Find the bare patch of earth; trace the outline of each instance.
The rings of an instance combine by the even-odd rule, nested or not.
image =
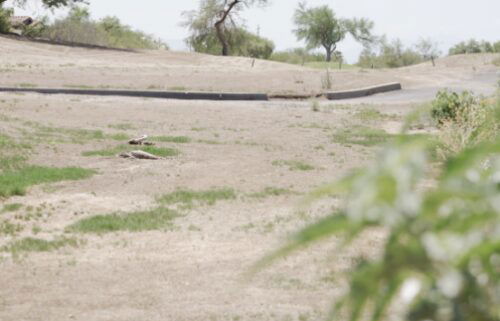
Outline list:
[[[33,141],[35,148],[29,161],[34,164],[52,166],[78,166],[97,170],[98,174],[83,181],[55,183],[31,188],[26,196],[0,201],[0,208],[6,204],[19,203],[24,206],[16,213],[2,213],[2,217],[23,227],[17,235],[0,236],[0,247],[27,236],[49,240],[59,237],[73,237],[81,241],[77,248],[67,247],[49,253],[27,253],[12,257],[7,251],[1,254],[0,320],[290,320],[317,319],[327,312],[332,296],[340,292],[344,282],[331,274],[347,269],[359,256],[375,254],[384,234],[376,230],[348,252],[333,255],[334,241],[280,262],[246,281],[243,276],[254,263],[284,241],[292,232],[332,210],[337,204],[337,200],[324,201],[308,209],[300,206],[305,193],[362,165],[373,158],[374,148],[338,143],[332,137],[337,130],[358,125],[380,126],[380,121],[362,121],[357,119],[360,109],[381,107],[336,105],[321,101],[319,113],[311,111],[311,102],[265,102],[261,103],[184,101],[9,94],[2,95],[1,132]],[[146,232],[121,232],[99,235],[68,232],[66,226],[93,215],[144,210],[155,206],[156,197],[179,189],[206,190],[218,187],[235,189],[236,199],[178,210],[181,215],[175,219],[173,228]],[[179,149],[180,155],[158,161],[127,160],[112,156],[83,157],[82,152],[112,147],[124,143],[113,139],[83,139],[71,129],[99,130],[105,135],[121,134],[130,137],[146,133],[152,136],[186,136],[191,142],[183,144],[158,142],[158,146]],[[250,195],[263,191],[267,186],[291,191],[286,195],[257,198]],[[313,169],[305,171],[286,165],[294,161],[310,165]],[[412,108],[408,104],[396,108],[401,115]],[[40,217],[29,217],[30,210],[42,213]]]

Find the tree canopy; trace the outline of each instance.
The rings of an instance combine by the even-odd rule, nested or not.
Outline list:
[[[311,49],[322,47],[326,50],[326,60],[331,61],[332,55],[337,48],[337,44],[345,39],[346,35],[349,34],[356,40],[363,43],[372,41],[373,37],[371,33],[374,23],[367,19],[363,18],[343,19],[337,17],[332,9],[326,5],[313,8],[307,8],[305,2],[301,2],[294,15],[294,22],[297,27],[294,32],[299,40],[304,40],[310,50]]]
[[[184,12],[186,19],[182,25],[189,27],[190,35],[186,40],[187,44],[196,51],[213,54],[248,56],[258,58],[269,58],[274,49],[274,43],[270,40],[261,37],[246,30],[238,15],[243,8],[255,3],[264,3],[267,1],[253,1],[201,0],[199,10]]]
[[[191,35],[188,39],[188,43],[194,39],[206,38],[204,39],[211,42],[214,40],[218,41],[220,45],[220,51],[222,55],[226,56],[230,54],[230,50],[232,46],[231,39],[235,32],[245,30],[238,15],[241,10],[246,7],[257,4],[266,4],[268,0],[201,0],[199,10],[186,12],[184,14],[188,18],[183,24],[191,30]],[[216,38],[212,39],[214,34]]]
[[[87,3],[87,0],[41,0],[41,1],[46,7],[51,8],[55,8],[62,7],[77,3]],[[27,3],[29,1],[27,0],[15,0],[13,1],[15,5],[21,6]],[[0,6],[4,4],[7,0],[0,0]]]

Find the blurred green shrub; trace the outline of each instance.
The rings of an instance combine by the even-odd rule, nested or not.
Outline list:
[[[479,103],[478,99],[469,91],[465,91],[460,94],[446,90],[437,93],[436,97],[432,104],[431,114],[432,118],[436,120],[438,124],[442,124],[447,121],[455,121],[457,117],[463,110],[470,109],[470,107]]]
[[[498,134],[495,140],[479,142],[476,146],[462,150],[442,163],[434,163],[431,156],[435,146],[427,140],[409,136],[404,136],[384,149],[374,164],[336,183],[323,187],[311,194],[310,201],[343,195],[345,201],[343,206],[320,221],[303,229],[281,248],[259,263],[259,268],[316,242],[329,242],[334,236],[339,252],[374,229],[385,230],[387,235],[380,254],[361,258],[346,272],[349,283],[347,290],[333,305],[331,320],[367,320],[456,321],[460,320],[491,321],[500,320],[500,140]],[[500,101],[497,100],[492,116],[496,124],[500,123]]]

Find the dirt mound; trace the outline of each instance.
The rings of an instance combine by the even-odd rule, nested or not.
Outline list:
[[[153,89],[204,91],[288,93],[308,94],[321,92],[326,72],[294,65],[241,57],[221,57],[192,53],[154,50],[130,51],[101,49],[47,44],[0,37],[0,46],[2,53],[0,84],[4,86],[20,86],[90,88]],[[390,80],[384,75],[376,73],[360,73],[356,72],[334,72],[332,76],[333,90],[342,89],[349,89],[373,85]]]
[[[326,71],[306,68],[300,66],[242,57],[222,57],[195,53],[153,50],[132,51],[59,45],[28,41],[22,41],[6,37],[0,37],[0,49],[2,53],[0,85],[5,86],[39,87],[87,88],[145,89],[193,91],[258,92],[273,94],[315,94],[325,91]],[[437,66],[433,68],[430,62],[414,66],[391,70],[364,70],[334,71],[330,73],[332,90],[354,89],[391,82],[402,82],[405,88],[416,86],[444,86],[458,79],[470,79],[475,72],[491,72],[500,69],[490,64],[496,55],[469,55],[448,57],[437,60]]]

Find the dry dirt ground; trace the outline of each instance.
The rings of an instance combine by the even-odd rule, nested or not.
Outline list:
[[[132,52],[61,46],[10,39],[0,36],[0,82],[1,86],[85,88],[161,89],[195,91],[260,92],[275,94],[291,93],[300,94],[321,93],[327,75],[324,70],[311,69],[288,64],[237,57],[218,57],[193,53],[185,53],[165,51],[142,51]],[[421,88],[441,86],[449,86],[472,79],[477,75],[499,71],[491,63],[495,54],[464,57],[458,56],[437,60],[435,69],[429,63],[395,70],[375,70],[335,71],[331,74],[332,90],[352,89],[389,82],[398,81],[406,88]]]
[[[0,247],[28,236],[49,240],[62,236],[79,239],[80,245],[46,253],[29,253],[13,256],[8,252],[0,252],[0,320],[94,320],[284,320],[317,320],[325,316],[332,298],[343,289],[344,280],[338,273],[346,270],[361,256],[374,255],[384,237],[383,231],[374,231],[346,252],[334,252],[335,241],[280,261],[249,279],[243,277],[252,264],[277,247],[294,231],[331,211],[338,203],[334,198],[305,208],[300,205],[306,193],[368,163],[375,155],[378,148],[342,143],[335,135],[340,130],[361,125],[397,133],[404,116],[417,106],[410,103],[367,104],[318,102],[319,112],[312,111],[313,101],[229,102],[181,101],[114,97],[50,96],[31,94],[0,94],[0,132],[34,142],[29,163],[59,167],[78,166],[97,170],[97,174],[86,180],[48,184],[31,188],[25,196],[0,200],[0,210],[5,204],[20,203],[23,207],[17,212],[0,214],[0,218],[20,225],[23,229],[15,235],[0,235]],[[201,55],[164,52],[129,53],[51,46],[0,39],[0,85],[33,84],[40,86],[128,86],[136,88],[182,86],[198,90],[259,91],[317,90],[317,71],[259,60],[253,70],[249,66],[250,60],[239,58],[223,59]],[[199,191],[217,188],[233,188],[237,195],[236,199],[188,208],[176,207],[179,214],[171,227],[147,232],[120,232],[98,235],[67,232],[66,227],[84,218],[100,214],[146,210],[155,206],[155,198],[182,188]],[[83,157],[82,152],[116,146],[123,143],[106,137],[115,134],[133,138],[144,133],[154,136],[187,136],[190,143],[157,143],[159,147],[177,148],[181,154],[158,161],[129,160],[111,156]],[[488,71],[499,69],[487,64],[492,56],[478,57],[469,60],[469,67],[452,59],[448,69],[443,66],[433,74],[429,67],[421,66],[395,71],[339,73],[340,77],[359,85],[377,79],[387,82],[396,77],[418,78],[415,82],[428,83],[439,77],[456,80],[473,74],[471,64]],[[269,186],[290,192],[280,196],[251,197]],[[79,129],[103,131],[105,138],[80,137]],[[309,171],[286,165],[294,161],[310,165]],[[305,81],[300,86],[293,77]]]

